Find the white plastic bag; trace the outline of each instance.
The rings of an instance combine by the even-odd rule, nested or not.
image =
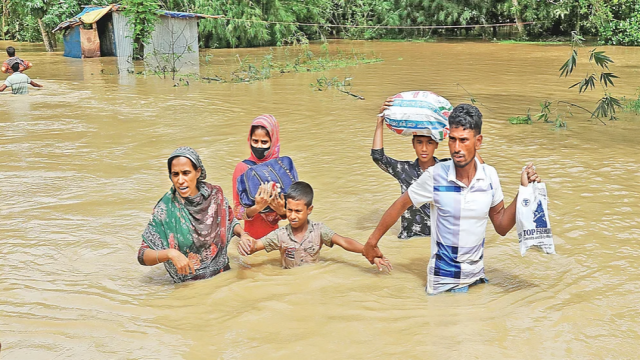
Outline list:
[[[516,224],[520,247],[521,256],[524,256],[527,250],[533,246],[537,246],[543,250],[546,254],[555,254],[555,250],[547,208],[547,200],[548,202],[546,187],[544,183],[534,183],[529,183],[528,187],[520,186],[517,202],[516,213]]]

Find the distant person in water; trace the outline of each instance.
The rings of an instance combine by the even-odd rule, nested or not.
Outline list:
[[[29,93],[28,89],[28,85],[39,88],[44,87],[41,85],[36,83],[27,76],[20,71],[20,65],[17,63],[13,63],[12,67],[13,73],[7,78],[2,86],[0,86],[0,92],[2,92],[10,86],[13,94],[22,95]]]
[[[286,197],[286,211],[289,224],[273,231],[259,240],[249,239],[241,241],[238,246],[239,253],[244,256],[263,250],[270,252],[279,249],[282,267],[288,269],[307,264],[317,263],[320,251],[323,245],[331,247],[335,244],[350,252],[361,254],[363,250],[363,245],[355,240],[339,235],[320,222],[310,221],[308,217],[313,209],[313,189],[307,182],[297,181],[290,187]],[[373,261],[381,272],[383,267],[390,271],[392,267],[388,260],[381,256]]]
[[[429,168],[442,161],[447,161],[451,158],[439,159],[433,155],[439,144],[432,136],[413,135],[412,140],[412,145],[417,157],[416,161],[400,161],[386,155],[383,147],[384,119],[383,112],[393,105],[394,97],[388,97],[379,111],[371,151],[371,156],[375,164],[393,177],[400,183],[401,193],[405,193],[410,186]],[[426,237],[431,236],[431,222],[430,207],[426,204],[418,207],[412,205],[401,215],[401,225],[398,239],[409,239],[413,237]],[[482,164],[482,159],[477,155]]]
[[[223,194],[221,187],[204,181],[206,177],[206,171],[196,151],[189,147],[180,147],[171,154],[167,161],[168,174],[173,186],[155,205],[152,217],[142,235],[142,242],[138,254],[138,260],[141,265],[151,266],[162,263],[175,283],[209,278],[230,269],[227,248],[231,238],[235,235],[245,241],[251,240],[238,221],[234,219],[232,210]]]
[[[2,73],[8,73],[10,74],[14,72],[12,65],[16,63],[20,64],[20,71],[25,71],[29,69],[33,66],[31,62],[23,60],[19,58],[15,55],[15,48],[11,46],[6,48],[7,55],[10,57],[2,65],[1,69]]]
[[[372,264],[377,257],[382,257],[377,245],[380,239],[410,205],[420,207],[429,202],[433,219],[431,226],[431,255],[427,270],[427,293],[432,295],[444,292],[467,292],[470,286],[487,282],[484,271],[484,250],[487,219],[490,219],[497,233],[504,236],[512,229],[516,221],[517,198],[507,207],[504,203],[504,198],[497,172],[494,168],[479,161],[476,155],[482,144],[482,115],[476,107],[468,104],[462,104],[455,107],[448,118],[450,130],[448,144],[452,161],[441,162],[429,168],[387,210],[365,245],[363,253]],[[531,182],[541,180],[530,163],[521,171],[521,185],[526,186]]]

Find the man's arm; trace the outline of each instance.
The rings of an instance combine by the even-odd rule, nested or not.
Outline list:
[[[502,201],[490,209],[489,213],[489,217],[494,226],[496,232],[503,236],[504,236],[514,227],[516,219],[517,193],[515,197],[509,206],[505,208],[504,205],[504,201]],[[540,182],[541,180],[535,171],[532,162],[526,166],[521,175],[521,185],[526,187],[530,182]]]
[[[32,80],[30,83],[31,86],[38,88],[42,88],[43,86],[39,84],[36,83]]]
[[[6,83],[5,85],[4,83],[1,87],[0,85],[0,92],[3,92],[7,87]]]
[[[363,248],[363,255],[373,264],[375,258],[383,256],[377,245],[381,237],[393,226],[408,207],[412,205],[411,199],[409,196],[409,190],[400,196],[388,209],[384,214],[374,231],[369,238]]]
[[[517,193],[515,198],[510,205],[506,209],[504,206],[504,201],[502,201],[498,204],[490,209],[489,216],[492,222],[497,233],[504,237],[512,228],[515,224],[516,218],[516,213]]]

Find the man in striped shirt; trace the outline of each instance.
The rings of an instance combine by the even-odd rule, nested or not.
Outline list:
[[[482,142],[482,115],[476,107],[468,104],[463,104],[456,106],[448,118],[450,131],[448,143],[452,161],[439,163],[427,169],[420,177],[385,213],[364,247],[363,254],[371,262],[382,255],[377,246],[379,240],[398,219],[407,208],[412,205],[419,207],[429,202],[431,209],[431,256],[428,267],[427,293],[433,295],[447,291],[456,292],[466,292],[470,286],[486,282],[484,271],[483,257],[487,217],[491,220],[497,232],[504,237],[515,225],[516,217],[516,201],[505,207],[501,187],[496,170],[490,166],[479,162],[476,158],[476,153]],[[522,172],[521,182],[524,187],[530,182],[541,181],[530,163]]]

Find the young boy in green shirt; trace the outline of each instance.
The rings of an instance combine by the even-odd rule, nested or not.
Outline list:
[[[279,228],[260,239],[247,239],[238,243],[238,252],[244,256],[263,250],[269,251],[280,250],[282,267],[287,269],[310,263],[317,263],[320,250],[323,245],[330,247],[336,244],[348,251],[362,254],[363,245],[355,240],[337,234],[322,223],[307,220],[313,209],[313,189],[308,183],[297,180],[289,189],[286,199],[286,211],[289,222],[287,226]],[[381,272],[384,267],[391,272],[392,268],[390,263],[385,257],[375,259],[375,264]]]

